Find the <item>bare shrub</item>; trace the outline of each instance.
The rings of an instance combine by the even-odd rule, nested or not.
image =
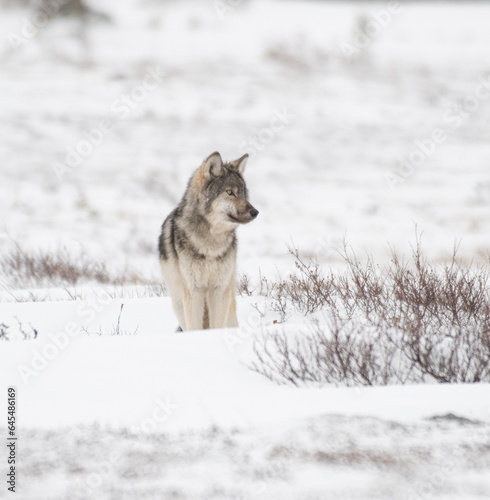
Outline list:
[[[121,329],[121,318],[124,306],[124,304],[121,304],[119,314],[117,320],[117,324],[113,325],[112,329],[110,333],[111,336],[129,336],[136,335],[138,331],[139,326],[132,332],[125,330]],[[104,334],[101,328],[94,334],[102,337]],[[83,327],[82,330],[88,335],[92,334],[87,328]]]
[[[3,324],[0,324],[0,340],[8,340],[8,332],[9,326],[5,324],[1,323]]]
[[[28,327],[24,325],[17,319],[18,326],[17,330],[12,330],[10,326],[3,323],[0,324],[0,341],[19,340],[32,340],[36,338],[38,333],[37,330],[30,325]]]
[[[252,283],[251,278],[247,274],[243,274],[238,281],[237,287],[237,291],[240,296],[252,296],[256,290],[256,288]]]
[[[79,19],[83,21],[89,20],[94,21],[110,22],[111,18],[107,13],[96,10],[84,0],[0,0],[0,7],[11,8],[17,8],[19,7],[31,9],[44,22],[59,18],[70,18]]]
[[[36,251],[28,251],[15,244],[13,249],[0,258],[0,272],[12,286],[22,287],[32,285],[48,284],[52,286],[61,286],[74,285],[84,281],[95,282],[102,284],[118,285],[129,284],[146,284],[145,280],[141,279],[136,271],[127,268],[111,272],[104,262],[91,259],[83,250],[77,254],[72,253],[65,249],[61,248],[54,252],[40,250]]]
[[[490,381],[490,298],[487,267],[465,266],[458,263],[456,246],[450,263],[443,266],[430,265],[424,257],[419,238],[410,262],[406,262],[393,254],[390,264],[381,269],[370,257],[362,263],[344,244],[343,256],[346,264],[345,272],[324,274],[317,263],[303,260],[297,250],[290,249],[290,254],[294,257],[297,273],[279,282],[266,282],[266,307],[271,311],[278,313],[282,322],[294,312],[310,317],[315,313],[321,313],[325,320],[313,322],[307,335],[292,343],[285,334],[278,333],[255,342],[257,361],[252,367],[272,379],[294,384],[301,383],[331,383],[351,385],[376,385],[434,380],[441,383]]]
[[[358,324],[340,324],[336,321],[331,321],[327,328],[316,321],[312,324],[308,333],[291,342],[284,333],[278,332],[268,336],[263,336],[253,344],[257,360],[252,363],[252,368],[275,382],[296,385],[312,383],[320,385],[326,383],[349,386],[364,385],[383,385],[417,380],[420,376],[420,371],[413,360],[408,359],[397,347],[395,343],[388,340],[387,332]]]
[[[321,47],[313,45],[303,37],[299,37],[293,41],[283,42],[275,44],[267,48],[265,54],[267,58],[274,62],[290,68],[304,70],[312,70],[320,65],[323,65],[331,60],[331,55]]]
[[[75,13],[79,15],[85,15],[88,9],[83,0],[1,0],[0,5],[10,7],[16,6],[27,7],[52,14],[51,15],[67,11]]]

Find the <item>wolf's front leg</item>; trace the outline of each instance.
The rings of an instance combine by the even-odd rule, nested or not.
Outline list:
[[[239,327],[236,311],[236,297],[237,291],[236,280],[234,276],[228,286],[226,292],[229,298],[228,301],[228,305],[226,323],[226,327],[230,328]]]
[[[216,288],[209,292],[207,299],[209,314],[209,318],[210,328],[223,328],[227,326],[226,324],[228,312],[230,305],[229,301],[230,297],[226,289]]]
[[[204,292],[198,289],[194,289],[192,293],[186,288],[184,292],[184,309],[186,326],[186,330],[198,330],[203,329],[204,325],[203,324],[205,304],[205,296]]]
[[[172,296],[172,302],[174,310],[175,313],[178,319],[180,328],[181,328],[183,332],[187,330],[185,313],[184,308],[184,302],[181,295],[174,298],[174,296]]]
[[[227,316],[226,325],[229,328],[239,327],[236,311],[236,291],[234,285],[233,288],[228,291],[230,299],[229,302],[229,307]]]

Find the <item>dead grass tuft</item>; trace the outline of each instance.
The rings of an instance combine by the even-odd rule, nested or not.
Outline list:
[[[59,287],[73,286],[83,282],[93,282],[105,285],[147,284],[135,270],[127,268],[114,271],[110,271],[105,262],[93,260],[83,250],[76,255],[66,249],[60,248],[54,252],[40,250],[32,251],[24,249],[17,244],[11,250],[0,258],[0,273],[11,287],[26,288],[45,285]]]

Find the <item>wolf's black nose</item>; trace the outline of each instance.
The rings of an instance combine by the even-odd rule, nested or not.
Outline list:
[[[252,209],[250,212],[250,214],[252,218],[256,218],[259,213],[259,211],[255,209]]]

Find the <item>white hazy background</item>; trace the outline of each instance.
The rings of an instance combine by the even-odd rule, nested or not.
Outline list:
[[[91,256],[112,263],[131,263],[145,278],[160,281],[156,245],[161,223],[180,198],[191,173],[207,155],[218,149],[225,159],[234,159],[248,151],[252,156],[246,174],[252,202],[261,212],[256,222],[240,230],[240,271],[254,275],[288,271],[291,265],[286,246],[296,244],[304,254],[334,265],[340,260],[335,250],[343,237],[358,253],[370,252],[379,260],[388,258],[391,247],[406,254],[415,240],[415,226],[422,234],[426,253],[437,262],[450,258],[455,240],[461,240],[460,256],[469,260],[488,249],[490,186],[489,100],[490,64],[488,57],[490,5],[483,3],[454,3],[259,1],[127,1],[120,3],[86,1],[92,11],[86,17],[54,15],[48,20],[17,3],[4,3],[0,13],[0,82],[0,252],[8,251],[16,242],[26,249],[84,248]],[[159,72],[160,80],[145,80],[149,67]],[[113,125],[110,131],[97,132],[109,119]],[[63,164],[68,170],[56,175]]]

